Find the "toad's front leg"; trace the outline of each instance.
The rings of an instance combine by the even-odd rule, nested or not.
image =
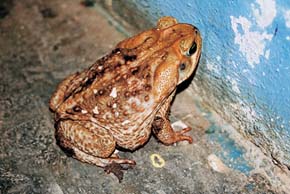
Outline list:
[[[118,178],[120,182],[124,176],[122,170],[126,170],[120,165],[123,164],[135,165],[135,161],[127,159],[121,159],[114,153],[116,142],[111,134],[105,129],[97,126],[93,123],[89,122],[67,120],[59,121],[56,126],[56,138],[58,145],[62,148],[69,154],[73,157],[83,162],[96,165],[104,168],[107,173],[113,172]]]
[[[160,141],[166,145],[170,145],[177,142],[182,141],[187,141],[191,144],[193,142],[192,137],[183,134],[191,130],[191,128],[190,127],[183,129],[180,131],[175,132],[171,126],[170,121],[166,118],[157,116],[154,120],[152,127],[153,132]]]
[[[161,107],[153,121],[152,126],[152,130],[156,137],[163,143],[167,145],[168,145],[181,141],[187,141],[191,144],[193,142],[192,137],[183,134],[191,130],[190,126],[180,131],[175,132],[171,126],[170,122],[168,118],[168,114],[171,103],[172,100],[175,94],[175,92],[173,92]]]

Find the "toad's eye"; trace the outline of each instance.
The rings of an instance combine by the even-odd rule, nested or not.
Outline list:
[[[193,43],[187,54],[189,56],[193,55],[197,50],[197,47],[196,42],[193,42]]]
[[[186,64],[185,63],[181,63],[179,66],[179,69],[182,71],[186,69]]]

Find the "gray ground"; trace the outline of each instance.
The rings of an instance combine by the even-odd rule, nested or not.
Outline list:
[[[24,0],[14,1],[0,1],[0,94],[0,194],[9,193],[137,193],[145,194],[150,193],[162,194],[167,193],[277,193],[266,178],[260,174],[246,175],[234,170],[228,169],[216,159],[217,169],[209,164],[209,155],[212,155],[214,144],[210,141],[205,132],[209,126],[208,121],[201,116],[199,112],[191,112],[192,124],[195,129],[191,133],[195,141],[192,145],[184,143],[168,147],[159,143],[152,137],[146,146],[132,153],[120,153],[124,157],[136,160],[137,166],[125,172],[123,183],[119,183],[116,177],[107,174],[100,168],[80,162],[66,156],[55,143],[53,122],[52,115],[48,108],[48,101],[57,84],[67,75],[90,65],[97,59],[112,49],[117,42],[126,37],[114,28],[103,15],[93,8],[89,8],[81,5],[79,0]],[[165,166],[161,168],[155,168],[150,159],[151,154],[159,154],[165,161]],[[188,114],[178,110],[186,99],[185,94],[180,94],[181,101],[176,103],[172,114],[181,117]]]

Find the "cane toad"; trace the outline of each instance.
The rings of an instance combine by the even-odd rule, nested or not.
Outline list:
[[[158,140],[167,145],[182,141],[192,142],[192,137],[183,134],[192,129],[187,128],[177,132],[173,131],[168,118],[168,112],[178,84],[189,78],[197,66],[201,52],[202,39],[197,28],[189,24],[179,23],[172,17],[163,17],[158,22],[156,27],[120,42],[111,53],[98,60],[86,70],[70,75],[60,83],[50,100],[50,108],[55,114],[56,139],[59,146],[70,152],[73,157],[79,160],[105,168],[109,172],[114,172],[121,180],[122,176],[120,165],[125,164],[134,165],[136,161],[132,160],[119,158],[115,151],[117,147],[134,150],[146,143],[153,131]]]

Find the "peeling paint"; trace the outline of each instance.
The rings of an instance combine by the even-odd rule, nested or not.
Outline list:
[[[264,51],[266,42],[271,40],[273,35],[269,34],[266,32],[251,31],[252,24],[253,23],[246,18],[241,16],[237,18],[233,16],[230,16],[232,28],[235,34],[235,37],[234,42],[239,45],[239,49],[243,54],[246,58],[249,64],[253,69],[255,65],[260,63],[260,56],[264,55]],[[240,27],[241,29],[243,31],[240,31]]]
[[[251,21],[245,17],[241,16],[238,17],[230,16],[232,27],[235,34],[235,43],[240,46],[240,50],[245,56],[250,66],[253,68],[255,65],[260,63],[260,57],[263,56],[267,59],[269,59],[270,50],[265,51],[266,43],[272,40],[273,35],[268,33],[265,28],[272,24],[273,21],[276,16],[276,6],[274,0],[256,0],[256,3],[251,4],[253,15],[255,16],[255,20]],[[255,31],[251,30],[255,24],[256,22],[258,27],[260,27],[259,31]]]
[[[218,65],[213,63],[208,62],[206,65],[207,65],[207,68],[208,70],[214,72],[212,73],[220,74],[220,69]]]
[[[256,4],[251,4],[253,13],[256,19],[257,24],[262,28],[266,28],[267,26],[271,25],[276,15],[276,8],[275,1],[273,0],[256,0]],[[258,4],[258,6],[255,5]]]
[[[236,80],[233,78],[229,76],[227,76],[228,82],[229,80],[232,86],[232,90],[238,94],[240,94],[241,93],[239,88],[238,85],[237,80]]]
[[[249,122],[254,123],[257,117],[257,114],[251,107],[247,106],[242,102],[238,103],[231,103],[230,106],[235,110],[240,111],[244,114],[242,115],[246,115],[247,119]]]

